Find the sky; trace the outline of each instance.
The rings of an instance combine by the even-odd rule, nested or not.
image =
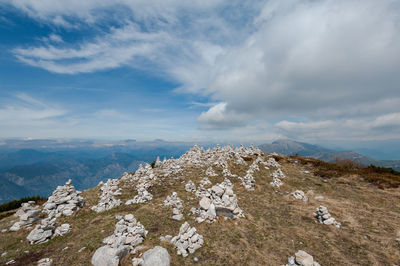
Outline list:
[[[400,143],[400,0],[271,0],[267,1],[179,0],[0,0],[0,138],[88,138],[131,139],[268,141],[280,138],[288,138],[315,143],[330,143],[341,145],[384,142]]]

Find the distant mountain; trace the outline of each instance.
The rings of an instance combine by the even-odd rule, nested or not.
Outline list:
[[[29,164],[13,166],[9,169],[0,172],[0,203],[22,197],[27,196],[36,195],[47,196],[59,185],[64,183],[71,177],[77,189],[86,189],[97,185],[99,181],[111,178],[117,178],[121,176],[124,171],[131,172],[136,171],[140,163],[145,163],[141,160],[138,160],[132,155],[121,153],[113,153],[108,156],[98,159],[84,159],[64,158],[56,161],[43,159],[33,163]]]
[[[288,155],[293,155],[298,154],[299,156],[310,157],[324,161],[329,162],[334,162],[336,158],[344,159],[348,159],[365,166],[372,164],[379,166],[390,167],[397,170],[400,170],[400,161],[382,161],[376,160],[353,151],[336,151],[319,146],[306,143],[289,140],[278,140],[268,144],[263,144],[258,146],[263,152],[272,153],[274,152],[279,154]]]
[[[20,140],[6,140],[0,151],[0,203],[23,197],[36,195],[47,196],[59,185],[65,183],[70,177],[77,189],[83,190],[97,185],[100,181],[104,181],[110,178],[118,178],[125,172],[134,172],[141,163],[152,162],[158,155],[162,158],[179,157],[193,144],[181,142],[167,142],[160,140],[148,142],[137,142],[133,140],[120,141],[111,143],[90,141],[73,141],[33,140],[26,141]]]

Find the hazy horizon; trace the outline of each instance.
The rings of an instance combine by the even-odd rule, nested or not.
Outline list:
[[[355,150],[385,158],[399,158],[400,142],[400,77],[397,72],[400,67],[400,2],[388,0],[256,1],[158,1],[117,0],[107,1],[30,1],[24,0],[0,1],[0,138],[51,139],[121,139],[185,141],[262,143],[280,139],[291,139],[337,149]]]

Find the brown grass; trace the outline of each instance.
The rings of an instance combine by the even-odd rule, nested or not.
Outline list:
[[[394,239],[400,236],[400,188],[388,187],[383,190],[370,183],[362,173],[345,170],[340,167],[304,158],[278,157],[287,178],[283,179],[284,185],[279,189],[272,188],[269,183],[272,179],[270,175],[274,169],[267,170],[260,164],[260,171],[255,174],[256,186],[254,191],[245,190],[238,179],[231,178],[240,205],[247,217],[236,220],[225,220],[222,216],[213,224],[203,223],[198,225],[189,213],[190,207],[197,207],[199,199],[184,190],[185,183],[190,179],[198,185],[205,174],[205,169],[187,168],[184,173],[177,175],[178,180],[170,179],[156,182],[150,191],[153,195],[153,200],[146,204],[124,205],[100,214],[91,211],[89,207],[97,203],[99,192],[97,187],[83,192],[86,202],[84,208],[71,217],[63,217],[59,219],[60,223],[66,222],[71,224],[73,232],[40,245],[29,245],[26,240],[27,230],[0,234],[0,250],[9,252],[5,258],[0,258],[0,263],[4,263],[12,258],[16,260],[18,265],[33,265],[40,258],[51,257],[57,265],[90,265],[90,259],[96,249],[102,245],[102,239],[113,233],[116,220],[114,215],[133,213],[149,232],[143,244],[147,247],[143,251],[156,245],[164,246],[170,252],[172,265],[192,265],[195,255],[199,260],[198,265],[283,265],[297,250],[302,249],[313,255],[321,265],[400,265],[400,245]],[[167,234],[176,235],[182,222],[171,220],[172,209],[162,206],[163,200],[175,190],[184,202],[185,220],[197,228],[198,232],[204,236],[205,245],[187,258],[177,256],[173,246],[166,242],[160,242],[158,238]],[[342,225],[341,229],[316,223],[311,213],[320,205],[326,205],[330,212]],[[122,183],[123,193],[121,198],[125,200],[133,198],[136,194],[133,183]],[[307,203],[293,200],[289,193],[297,189],[305,191],[311,200]],[[230,172],[243,176],[248,168],[230,163]],[[11,226],[16,217],[11,216],[0,220],[0,229]],[[214,168],[219,175],[210,179],[214,184],[223,181],[220,169]],[[120,265],[131,265],[132,254],[122,260]],[[313,198],[317,195],[321,195],[325,198],[319,202]],[[87,248],[81,253],[76,252],[83,247]],[[308,169],[312,174],[303,173]],[[321,178],[320,171],[326,174]],[[248,164],[255,158],[249,158]],[[29,254],[25,254],[24,250],[29,250]]]

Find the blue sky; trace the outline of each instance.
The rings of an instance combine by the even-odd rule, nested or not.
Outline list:
[[[347,143],[400,142],[400,45],[400,2],[393,0],[330,0],[248,1],[114,0],[63,1],[59,0],[0,0],[0,138],[16,137],[29,138],[96,138],[148,140],[158,138],[169,140],[203,140],[268,141],[279,138],[289,138],[316,143]]]

